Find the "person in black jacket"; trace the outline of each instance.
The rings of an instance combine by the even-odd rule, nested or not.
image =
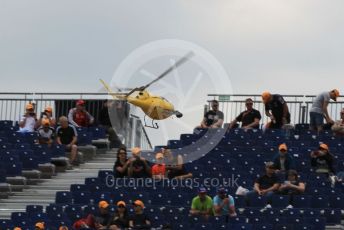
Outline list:
[[[311,154],[311,165],[316,168],[316,172],[319,173],[325,173],[330,175],[335,174],[335,170],[333,165],[334,163],[334,158],[332,154],[330,154],[328,145],[324,144],[320,144],[319,149],[316,151],[312,151]]]
[[[126,207],[126,203],[123,201],[118,201],[116,207],[117,205],[117,210],[116,210],[112,220],[111,220],[109,228],[112,229],[127,229],[129,226],[129,216],[128,211]]]

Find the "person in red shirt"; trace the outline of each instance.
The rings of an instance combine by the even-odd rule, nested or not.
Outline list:
[[[76,127],[87,127],[93,124],[94,122],[94,117],[88,113],[85,109],[85,101],[83,100],[78,100],[76,103],[76,107],[69,110],[68,119],[69,123],[75,126]]]
[[[152,170],[152,177],[155,179],[164,179],[166,176],[166,166],[164,162],[164,155],[161,153],[157,153],[156,156],[156,164],[153,165]]]

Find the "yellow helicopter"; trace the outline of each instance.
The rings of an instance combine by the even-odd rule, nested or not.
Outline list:
[[[154,124],[154,120],[163,120],[175,114],[177,118],[181,118],[183,115],[182,113],[174,109],[174,105],[164,98],[160,96],[155,96],[149,93],[146,89],[150,86],[164,77],[176,68],[187,61],[193,56],[193,52],[189,52],[172,66],[165,71],[159,76],[148,84],[144,86],[132,89],[131,91],[125,94],[117,93],[113,93],[110,87],[101,79],[100,80],[103,85],[110,95],[116,100],[125,100],[134,105],[142,109],[145,114],[144,119],[145,127],[153,128],[158,129],[159,127],[157,123]],[[152,126],[146,124],[146,115],[152,119]],[[136,96],[131,96],[136,92],[138,92]]]

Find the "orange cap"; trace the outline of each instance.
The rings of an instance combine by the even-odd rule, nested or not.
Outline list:
[[[23,230],[19,227],[16,227],[12,230]]]
[[[103,208],[104,209],[108,207],[109,205],[110,204],[106,201],[100,201],[98,205],[100,207],[98,208]]]
[[[339,98],[340,94],[338,89],[333,89],[332,91],[334,94],[335,98],[332,100],[336,101],[337,99],[338,96]]]
[[[52,107],[50,106],[46,106],[45,108],[45,112],[46,111],[50,113],[52,113]]]
[[[165,156],[161,153],[157,153],[155,157],[157,159],[163,159],[164,157]]]
[[[271,97],[271,93],[267,91],[266,91],[262,93],[262,99],[264,103],[267,103]]]
[[[41,122],[43,126],[49,126],[50,124],[50,123],[49,119],[45,118],[44,119],[43,118]]]
[[[139,155],[141,151],[142,150],[138,147],[134,147],[134,149],[133,147],[131,151],[133,155]]]
[[[126,203],[123,201],[119,201],[118,203],[117,201],[117,206],[124,205],[122,206],[126,207]]]
[[[26,110],[34,109],[33,108],[33,104],[29,103],[26,105]]]
[[[137,206],[141,206],[139,207],[144,208],[144,203],[140,200],[136,200],[136,202],[135,200],[133,204]]]
[[[61,226],[60,225],[59,230],[68,230],[68,227],[66,226]]]
[[[323,143],[322,145],[321,143],[319,147],[328,151],[329,149],[328,145]]]
[[[282,151],[282,150],[287,151],[288,150],[287,145],[283,143],[284,144],[280,144],[279,146],[279,150]]]
[[[39,222],[35,224],[35,227],[40,229],[44,229],[45,228],[44,223],[45,222]]]

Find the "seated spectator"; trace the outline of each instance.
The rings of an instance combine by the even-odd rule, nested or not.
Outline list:
[[[275,169],[275,173],[279,173],[281,172],[283,173],[289,170],[294,168],[294,166],[293,157],[289,154],[288,153],[288,149],[286,144],[283,144],[279,145],[279,153],[274,157],[273,161]]]
[[[237,126],[237,122],[241,122],[241,128],[246,129],[259,129],[259,123],[261,119],[261,115],[259,111],[254,109],[253,106],[253,101],[251,98],[247,98],[249,99],[246,99],[245,104],[247,109],[238,115],[230,124],[228,128],[229,129],[236,128]]]
[[[131,218],[130,216],[129,224],[129,228],[134,229],[151,229],[151,222],[149,218],[145,213],[144,215],[144,204],[141,200],[137,200],[133,203],[134,207],[134,214]]]
[[[111,221],[110,222],[110,227],[108,228],[116,230],[119,229],[127,229],[129,226],[129,216],[128,211],[126,207],[126,203],[123,201],[118,201],[116,207],[117,205],[117,210],[116,210],[114,215]]]
[[[275,129],[280,129],[285,125],[290,123],[290,115],[287,103],[286,102],[282,96],[278,94],[272,94],[268,92],[263,92],[262,97],[263,102],[265,106],[265,110],[266,116],[270,117],[271,121],[266,126],[266,128]]]
[[[311,152],[311,166],[315,168],[317,173],[323,173],[328,174],[330,175],[335,174],[334,165],[333,167],[334,162],[334,158],[332,154],[329,152],[329,148],[328,145],[324,144],[320,144],[319,149]]]
[[[47,119],[48,119],[51,127],[54,128],[55,128],[56,124],[56,121],[54,117],[53,119],[52,113],[53,111],[51,106],[47,106],[41,114],[39,119],[36,123],[36,128],[39,128],[42,124],[42,120]]]
[[[193,216],[200,216],[207,220],[212,214],[213,202],[211,197],[207,195],[207,191],[205,188],[201,187],[198,192],[198,196],[194,197],[192,201],[190,213]]]
[[[171,150],[166,148],[167,149],[162,149],[162,152],[164,156],[164,161],[166,165],[167,175],[168,178],[171,179],[173,178],[178,179],[183,179],[190,178],[192,177],[192,173],[188,173],[185,168],[182,155],[178,154],[177,157],[174,156]]]
[[[214,215],[217,216],[228,216],[233,217],[237,216],[235,209],[235,206],[234,199],[231,195],[227,195],[226,192],[227,191],[223,188],[219,188],[217,192],[218,193],[213,199],[213,205]]]
[[[269,205],[266,207],[271,207],[270,202],[271,204],[271,198],[273,194],[277,191],[280,185],[279,180],[275,173],[275,168],[273,162],[267,162],[266,165],[265,169],[266,171],[265,175],[261,176],[257,178],[254,184],[254,190],[249,192],[246,195],[248,199],[251,194],[257,194],[261,196],[266,196]],[[249,204],[249,199],[248,202]]]
[[[132,149],[132,158],[130,158],[130,162],[128,170],[128,176],[134,178],[146,178],[151,177],[151,170],[146,159],[142,158],[140,155],[141,151],[139,147],[138,149],[137,147]]]
[[[68,123],[68,121],[67,117],[63,116],[59,119],[60,126],[57,128],[56,132],[57,137],[56,142],[60,145],[64,145],[66,148],[66,150],[71,152],[70,161],[71,164],[78,165],[77,158],[76,160],[78,150],[77,149],[77,144],[76,146],[77,140],[77,133],[76,128]]]
[[[211,103],[212,110],[210,110],[205,114],[200,126],[197,128],[221,128],[223,123],[224,117],[224,116],[223,112],[219,111],[218,106],[219,108],[219,104],[217,100],[213,100]]]
[[[38,143],[41,144],[46,144],[50,147],[52,145],[54,138],[54,134],[55,130],[50,126],[50,122],[48,118],[47,120],[46,118],[41,121],[42,125],[37,131],[38,135]]]
[[[19,227],[14,227],[14,229],[12,230],[23,230]]]
[[[298,195],[304,193],[305,189],[305,183],[300,181],[299,176],[296,170],[289,170],[287,174],[287,180],[282,183],[278,190],[279,193],[285,195],[290,195],[290,206],[289,204],[288,208],[294,208],[292,207],[293,201],[293,197],[294,195]]]
[[[130,162],[127,157],[127,153],[126,148],[122,147],[118,149],[117,154],[117,159],[114,166],[114,174],[117,178],[121,178],[129,176],[128,175],[128,169]]]
[[[34,110],[34,106],[30,103],[26,105],[26,112],[24,116],[23,115],[21,119],[19,122],[19,132],[34,132],[35,128],[36,120],[37,120],[37,116]]]
[[[332,127],[332,129],[331,127],[332,131],[336,134],[334,135],[340,136],[344,136],[344,107],[341,111],[340,116],[341,116],[341,120],[336,121]]]
[[[164,155],[161,153],[157,153],[155,159],[156,157],[156,165],[155,163],[152,167],[152,178],[155,179],[164,179],[166,176],[166,166],[164,162]]]
[[[109,136],[110,146],[110,148],[119,148],[122,144],[116,132],[115,131],[114,127],[111,122],[109,112],[109,107],[110,109],[114,101],[105,101],[102,108],[99,113],[99,122],[101,126],[105,128]]]
[[[93,215],[92,214],[88,214],[85,218],[80,219],[74,222],[72,226],[74,228],[71,228],[77,230],[84,229],[95,229],[95,219]]]
[[[78,100],[76,103],[76,107],[69,110],[68,119],[69,123],[76,127],[87,127],[93,124],[94,123],[94,119],[93,116],[88,113],[85,109],[85,101],[81,100]]]
[[[94,216],[94,224],[96,229],[98,230],[102,229],[106,229],[108,225],[112,219],[112,216],[109,211],[109,203],[106,201],[101,201],[98,203],[99,213],[99,214]]]
[[[35,230],[44,230],[45,229],[45,225],[44,222],[37,222],[35,225]]]

